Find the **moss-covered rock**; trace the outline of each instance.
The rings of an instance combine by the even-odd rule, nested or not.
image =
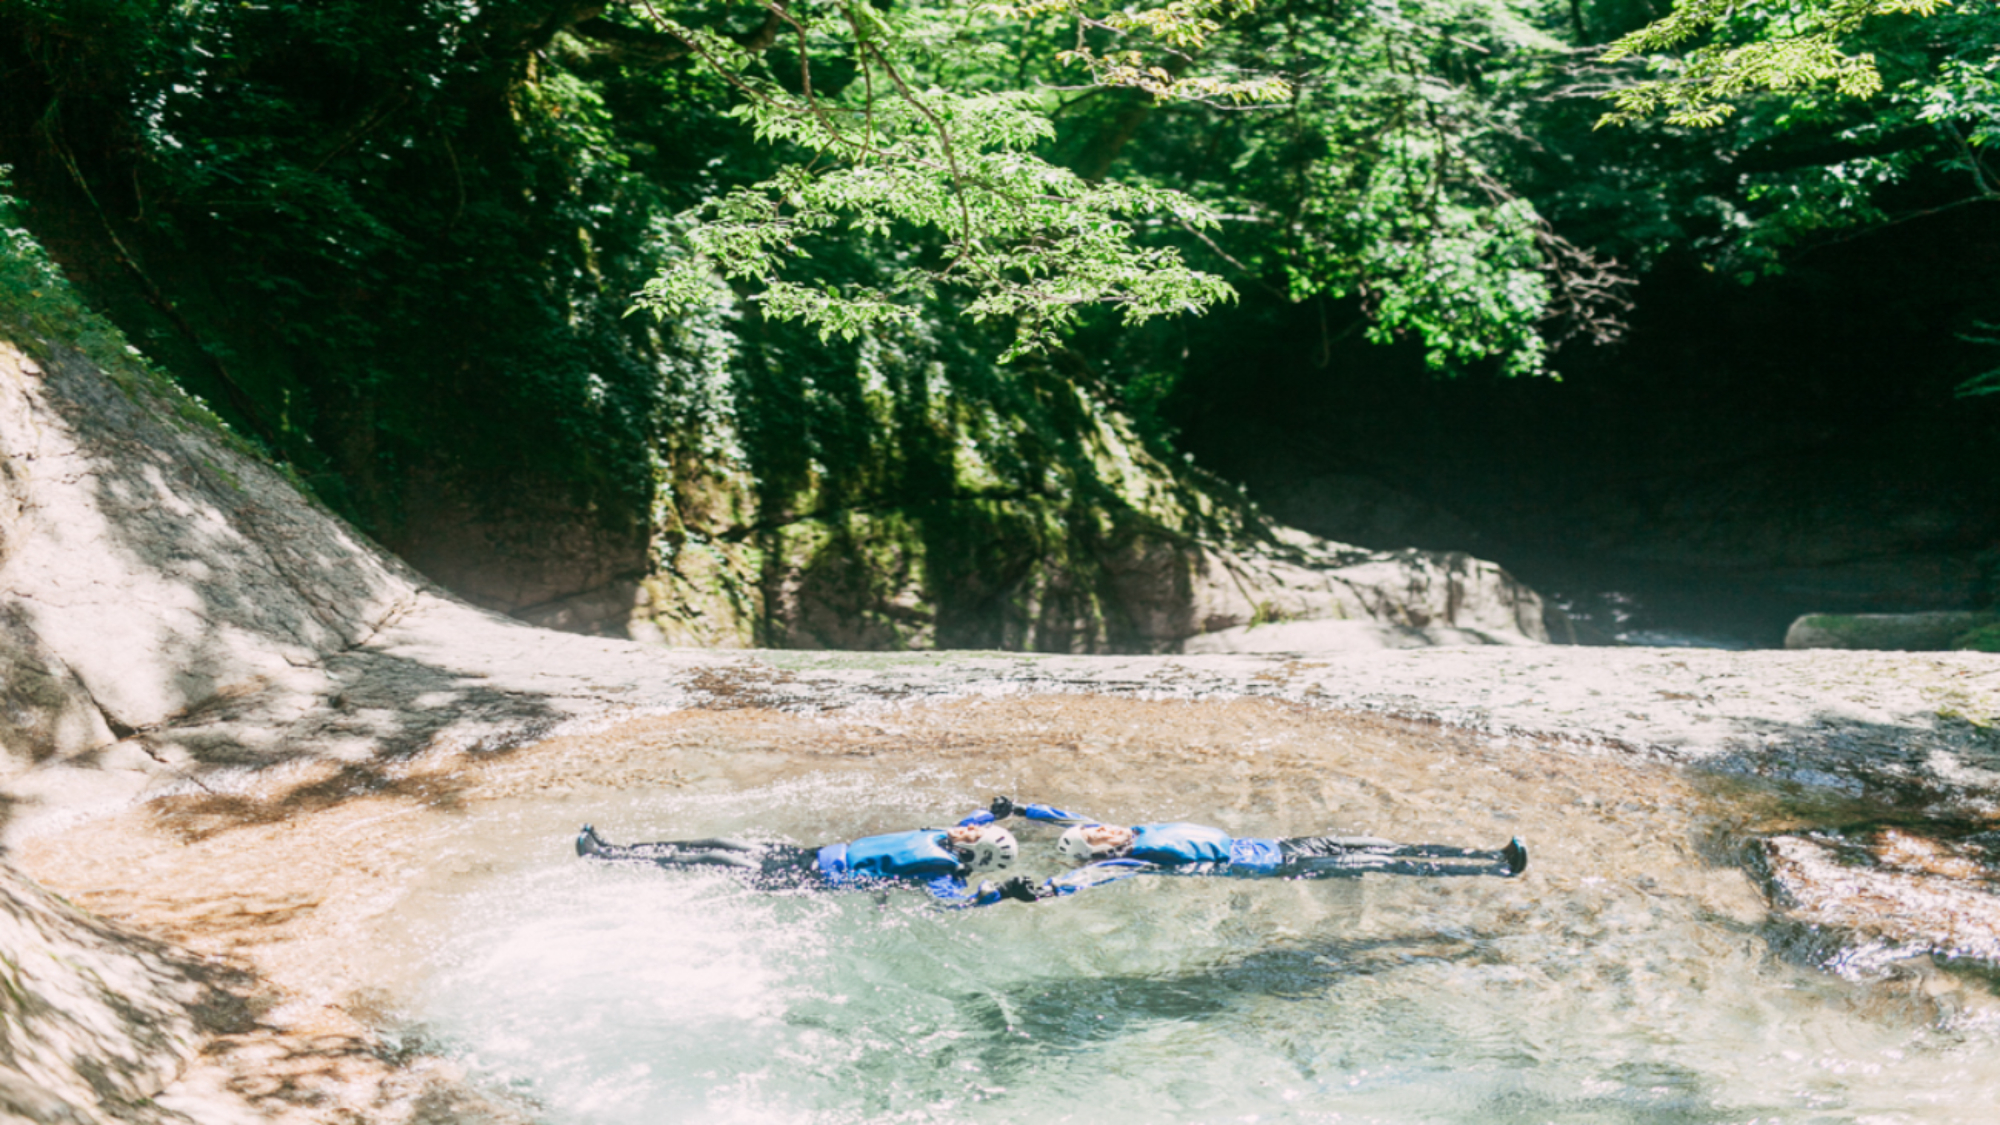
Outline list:
[[[1956,650],[2000,653],[2000,621],[1969,630],[1954,638],[1949,647]]]
[[[1942,651],[1973,646],[1958,643],[1962,638],[2000,623],[2000,615],[1974,612],[1935,612],[1904,614],[1818,614],[1799,617],[1786,632],[1785,647],[1789,649],[1821,648],[1890,651]]]
[[[664,470],[650,570],[555,604],[514,610],[537,624],[676,644],[886,650],[961,648],[1072,652],[1179,651],[1190,637],[1280,620],[1349,619],[1407,627],[1482,630],[1448,635],[1545,640],[1539,599],[1495,567],[1461,555],[1360,551],[1271,524],[1227,486],[1151,451],[1125,418],[1085,387],[1044,366],[998,373],[966,355],[962,371],[912,359],[927,352],[863,351],[844,370],[823,354],[805,374],[760,366],[735,384],[729,408],[704,412],[705,425],[659,457]]]

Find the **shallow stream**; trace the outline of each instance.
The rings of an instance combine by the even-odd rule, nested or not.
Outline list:
[[[470,807],[433,845],[437,858],[376,942],[392,972],[381,981],[403,1033],[459,1056],[478,1079],[560,1125],[670,1122],[1130,1122],[1629,1123],[1986,1122],[2000,1099],[2000,1005],[1981,982],[1915,960],[1854,980],[1788,953],[1797,943],[1723,844],[1745,816],[1768,815],[1763,797],[1701,789],[1667,770],[1437,742],[1357,739],[1297,722],[1234,730],[1234,740],[1186,760],[1202,739],[1136,756],[1082,741],[1003,763],[960,753],[925,767],[897,758],[773,765],[759,784],[730,783],[691,763],[686,785],[641,791],[580,789],[555,800],[517,797]],[[947,912],[918,892],[821,894],[759,892],[726,875],[583,863],[570,852],[577,823],[588,818],[614,842],[730,834],[814,843],[957,819],[1000,791],[1129,822],[1192,818],[1251,835],[1364,830],[1404,839],[1494,847],[1516,833],[1530,841],[1535,864],[1522,880],[1385,878],[1309,883],[1159,878],[1105,887],[1059,902]],[[1028,872],[1054,873],[1052,830],[1021,826]]]
[[[499,753],[265,777],[261,791],[189,791],[22,850],[31,874],[96,911],[250,966],[294,999],[269,1017],[301,1042],[354,1018],[415,1050],[455,1059],[474,1083],[547,1125],[754,1123],[1336,1122],[1396,1125],[1985,1124],[2000,1101],[2000,1005],[1988,974],[1918,958],[1834,957],[1845,947],[1786,919],[1744,865],[1753,837],[1857,817],[1748,780],[1728,781],[1613,752],[1507,743],[1460,730],[1265,700],[1151,701],[1109,696],[1022,695],[796,714],[756,706],[655,716]],[[615,843],[733,833],[813,844],[957,819],[1000,792],[1126,823],[1193,819],[1248,836],[1338,832],[1491,848],[1518,834],[1534,857],[1521,879],[1368,877],[1345,881],[1134,880],[1051,902],[944,911],[921,894],[760,892],[726,875],[589,863],[573,855],[574,833],[587,820]],[[1023,825],[1025,871],[1054,873],[1053,831]]]

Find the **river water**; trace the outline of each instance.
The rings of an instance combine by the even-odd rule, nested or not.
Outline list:
[[[1293,712],[1105,711],[1059,718],[1060,702],[969,739],[966,724],[890,720],[891,736],[936,741],[921,760],[871,747],[790,760],[712,731],[675,742],[670,785],[577,784],[472,803],[425,828],[430,859],[373,940],[385,1019],[410,1041],[457,1057],[478,1082],[558,1125],[669,1122],[1131,1122],[1628,1123],[1986,1122],[2000,1099],[2000,1005],[1982,976],[1915,959],[1842,974],[1806,952],[1815,942],[1782,921],[1737,862],[1741,833],[1782,814],[1767,795],[1702,784],[1656,766],[1406,731],[1353,730]],[[814,843],[957,819],[1000,791],[1126,822],[1190,818],[1249,835],[1341,831],[1491,847],[1518,833],[1535,857],[1521,880],[1369,877],[1344,882],[1140,879],[1053,902],[950,912],[917,893],[760,892],[726,875],[583,862],[570,844],[583,819],[615,842],[728,834]],[[1021,825],[1026,872],[1055,873],[1052,830]],[[582,739],[570,758],[617,754]],[[820,730],[826,750],[854,735]]]
[[[1744,863],[1759,836],[1867,819],[1841,795],[1711,776],[1611,751],[1496,740],[1468,731],[1268,700],[1007,694],[916,704],[872,704],[864,692],[833,710],[794,714],[759,703],[635,719],[506,751],[260,773],[241,788],[198,787],[22,846],[17,863],[82,906],[248,967],[289,999],[262,1019],[288,1036],[304,1094],[252,1058],[237,1083],[281,1110],[318,1099],[375,1096],[337,1077],[361,1049],[321,1050],[321,1037],[386,1033],[404,1057],[449,1059],[479,1089],[547,1125],[750,1123],[1336,1122],[1393,1125],[1984,1124],[2000,1101],[2000,1009],[1990,969],[1886,954],[1792,922]],[[814,844],[957,819],[1001,792],[1125,823],[1197,820],[1243,835],[1360,834],[1488,848],[1519,835],[1534,857],[1521,879],[1365,877],[1350,881],[1134,880],[1051,902],[949,912],[917,892],[760,892],[726,875],[585,862],[573,854],[575,831],[588,820],[613,842],[735,834]],[[1022,825],[1026,873],[1054,873],[1053,831]]]

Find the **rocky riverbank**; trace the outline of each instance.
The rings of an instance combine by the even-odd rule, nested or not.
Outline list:
[[[1065,777],[1119,778],[1137,807],[1169,776],[1257,807],[1284,831],[1288,792],[1343,791],[1331,802],[1358,827],[1466,835],[1455,808],[1492,808],[1536,845],[1535,894],[1586,895],[1616,825],[1628,832],[1619,869],[1647,869],[1656,894],[1677,894],[1682,876],[1745,862],[1739,890],[1718,907],[1747,924],[1797,927],[1834,969],[1868,968],[1926,953],[1991,961],[1999,915],[1977,849],[1926,834],[1925,824],[1992,822],[2000,776],[1989,731],[2000,667],[1980,654],[1742,653],[1557,648],[1436,649],[1299,659],[1265,655],[1130,658],[688,652],[536,632],[439,602],[423,604],[326,668],[333,696],[293,711],[269,744],[287,754],[281,765],[222,764],[215,751],[265,729],[278,699],[250,699],[229,715],[148,731],[122,768],[55,762],[16,778],[12,852],[24,869],[80,904],[238,978],[250,1020],[211,1035],[199,1063],[153,1096],[162,1120],[218,1120],[217,1113],[315,1123],[358,1112],[373,1119],[501,1120],[513,1111],[463,1088],[449,1063],[384,1035],[378,1001],[387,967],[371,955],[372,936],[410,906],[428,871],[460,864],[449,826],[497,802],[574,800],[578,820],[618,793],[746,788],[827,770],[949,770],[1062,790]],[[1690,835],[1684,822],[1698,789],[1720,785],[1760,792],[1778,811],[1740,815],[1717,841]],[[1821,829],[1889,817],[1907,822],[1894,837],[1833,847]]]

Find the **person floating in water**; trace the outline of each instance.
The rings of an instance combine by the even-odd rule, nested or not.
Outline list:
[[[975,812],[951,828],[924,828],[815,847],[716,838],[621,845],[606,843],[589,824],[582,827],[576,840],[577,855],[594,860],[649,862],[665,868],[721,867],[742,872],[761,885],[873,890],[898,883],[920,885],[944,904],[959,907],[992,905],[1005,897],[987,876],[996,876],[1014,863],[1019,847],[1012,834],[994,822],[1013,810],[1003,797],[989,810]]]
[[[1436,845],[1408,845],[1372,837],[1314,836],[1282,838],[1234,837],[1220,829],[1190,823],[1163,823],[1125,827],[1105,824],[1044,805],[1030,804],[1017,809],[1029,820],[1067,826],[1058,841],[1058,851],[1080,867],[1037,886],[1018,876],[1000,886],[1002,896],[1029,901],[1056,897],[1141,874],[1201,875],[1301,879],[1357,876],[1371,872],[1419,876],[1518,876],[1527,868],[1527,850],[1517,837],[1498,850],[1479,850]],[[1005,815],[997,799],[993,811]],[[1005,812],[1017,811],[1010,802]]]

